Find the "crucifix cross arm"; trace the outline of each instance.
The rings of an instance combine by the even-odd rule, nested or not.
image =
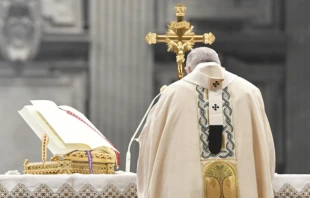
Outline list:
[[[186,41],[191,40],[193,37],[194,39],[193,43],[200,43],[209,44],[209,45],[213,44],[215,40],[215,36],[210,32],[202,35],[185,35],[181,37],[181,41],[185,42]],[[179,40],[179,37],[177,36],[158,35],[155,33],[151,33],[150,31],[145,38],[148,44],[165,43],[166,43],[167,39],[168,38],[174,41]]]

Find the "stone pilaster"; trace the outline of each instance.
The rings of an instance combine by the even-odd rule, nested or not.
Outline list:
[[[298,0],[294,1],[286,1],[286,31],[288,38],[288,46],[286,68],[286,109],[287,111],[286,118],[287,146],[288,144],[287,153],[287,173],[298,173],[309,174],[310,160],[309,156],[310,144],[310,93],[309,89],[310,83],[310,23],[310,12],[309,14],[310,1],[306,0]]]
[[[91,39],[90,62],[90,115],[91,119],[95,125],[108,139],[114,143],[121,153],[121,168],[124,170],[126,152],[129,141],[148,106],[152,99],[152,57],[151,48],[144,40],[146,34],[150,31],[154,30],[153,25],[153,0],[133,0],[129,1],[117,0],[105,1],[99,0],[90,1],[90,23]],[[132,171],[135,171],[138,149],[137,143],[135,143],[132,152]]]

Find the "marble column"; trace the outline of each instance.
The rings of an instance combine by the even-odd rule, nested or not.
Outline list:
[[[288,38],[288,46],[286,68],[286,108],[287,112],[286,117],[287,117],[286,122],[287,144],[288,145],[287,152],[287,173],[305,174],[309,174],[310,160],[309,154],[310,146],[309,142],[310,140],[310,94],[309,90],[310,80],[310,55],[310,14],[309,10],[310,6],[310,1],[306,0],[296,0],[294,1],[286,1],[286,31]]]
[[[134,0],[128,1],[116,0],[105,1],[101,0],[90,1],[90,26],[91,38],[90,61],[90,117],[95,126],[121,151],[121,169],[124,170],[126,152],[129,141],[145,112],[152,99],[152,91],[153,83],[152,76],[153,64],[151,48],[144,40],[146,34],[150,31],[154,31],[153,24],[153,0]],[[138,153],[138,143],[134,143],[132,150],[132,171],[136,171],[136,165]]]

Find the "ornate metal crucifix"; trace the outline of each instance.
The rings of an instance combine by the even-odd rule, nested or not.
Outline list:
[[[193,26],[188,22],[184,21],[184,17],[186,12],[186,7],[182,4],[178,4],[175,8],[175,12],[177,17],[177,22],[173,21],[168,26],[168,32],[164,35],[158,35],[155,33],[148,33],[145,38],[148,44],[155,44],[159,42],[167,43],[168,48],[168,52],[172,52],[176,53],[176,60],[178,67],[178,78],[180,79],[184,77],[183,67],[184,67],[185,56],[185,52],[192,50],[195,43],[200,42],[211,45],[215,40],[215,36],[211,33],[206,33],[202,35],[196,35],[193,31]]]

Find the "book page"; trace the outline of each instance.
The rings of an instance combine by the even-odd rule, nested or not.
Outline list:
[[[88,119],[85,115],[80,112],[72,107],[64,105],[61,105],[57,107],[60,107],[58,108],[68,111],[70,111],[82,118],[83,120],[87,122],[87,124],[88,124],[97,131],[99,131]]]
[[[88,125],[88,127],[94,131],[102,137],[103,137],[105,141],[109,144],[109,147],[113,149],[113,150],[118,152],[118,151],[109,141],[96,127],[92,124],[86,116],[77,110],[69,106],[61,105],[63,106],[59,106],[59,108],[68,112],[68,111],[73,113],[73,117],[75,115],[77,115],[79,119],[80,117],[82,120],[83,121],[79,120],[82,122],[87,122],[84,124]]]
[[[45,100],[30,101],[57,133],[64,143],[69,144],[84,144],[88,145],[91,149],[95,149],[95,148],[104,146],[111,147],[110,143],[108,143],[106,139],[91,128],[86,124],[75,117],[69,114],[65,111],[60,109],[54,102]]]
[[[61,155],[66,154],[75,150],[78,148],[85,148],[85,146],[81,145],[76,145],[72,148],[69,147],[65,145],[65,144],[50,125],[49,124],[35,108],[33,105],[26,105],[22,110],[18,111],[18,112],[30,127],[36,134],[39,138],[41,141],[44,133],[45,134],[49,137],[48,148],[52,153],[54,155]],[[42,148],[37,148],[40,149]]]
[[[26,122],[30,127],[36,134],[39,138],[41,141],[44,133],[47,134],[50,139],[48,145],[50,150],[53,154],[61,152],[61,150],[65,148],[63,143],[62,143],[60,139],[56,138],[58,137],[52,134],[54,133],[51,133],[51,129],[49,127],[39,120],[40,119],[38,115],[35,115],[38,113],[35,108],[34,106],[31,105],[25,106],[22,110],[18,111],[19,113]],[[42,148],[37,148],[40,149]]]
[[[58,145],[61,144],[60,148],[62,149],[56,152],[52,154],[56,155],[63,155],[76,150],[87,150],[91,148],[88,145],[84,144],[65,144],[59,136],[58,134],[51,126],[47,121],[41,114],[40,112],[36,111],[36,112],[34,115],[40,123],[44,126],[49,129],[48,132],[49,130],[48,136],[50,140],[54,140]],[[47,146],[50,147],[50,145]]]

